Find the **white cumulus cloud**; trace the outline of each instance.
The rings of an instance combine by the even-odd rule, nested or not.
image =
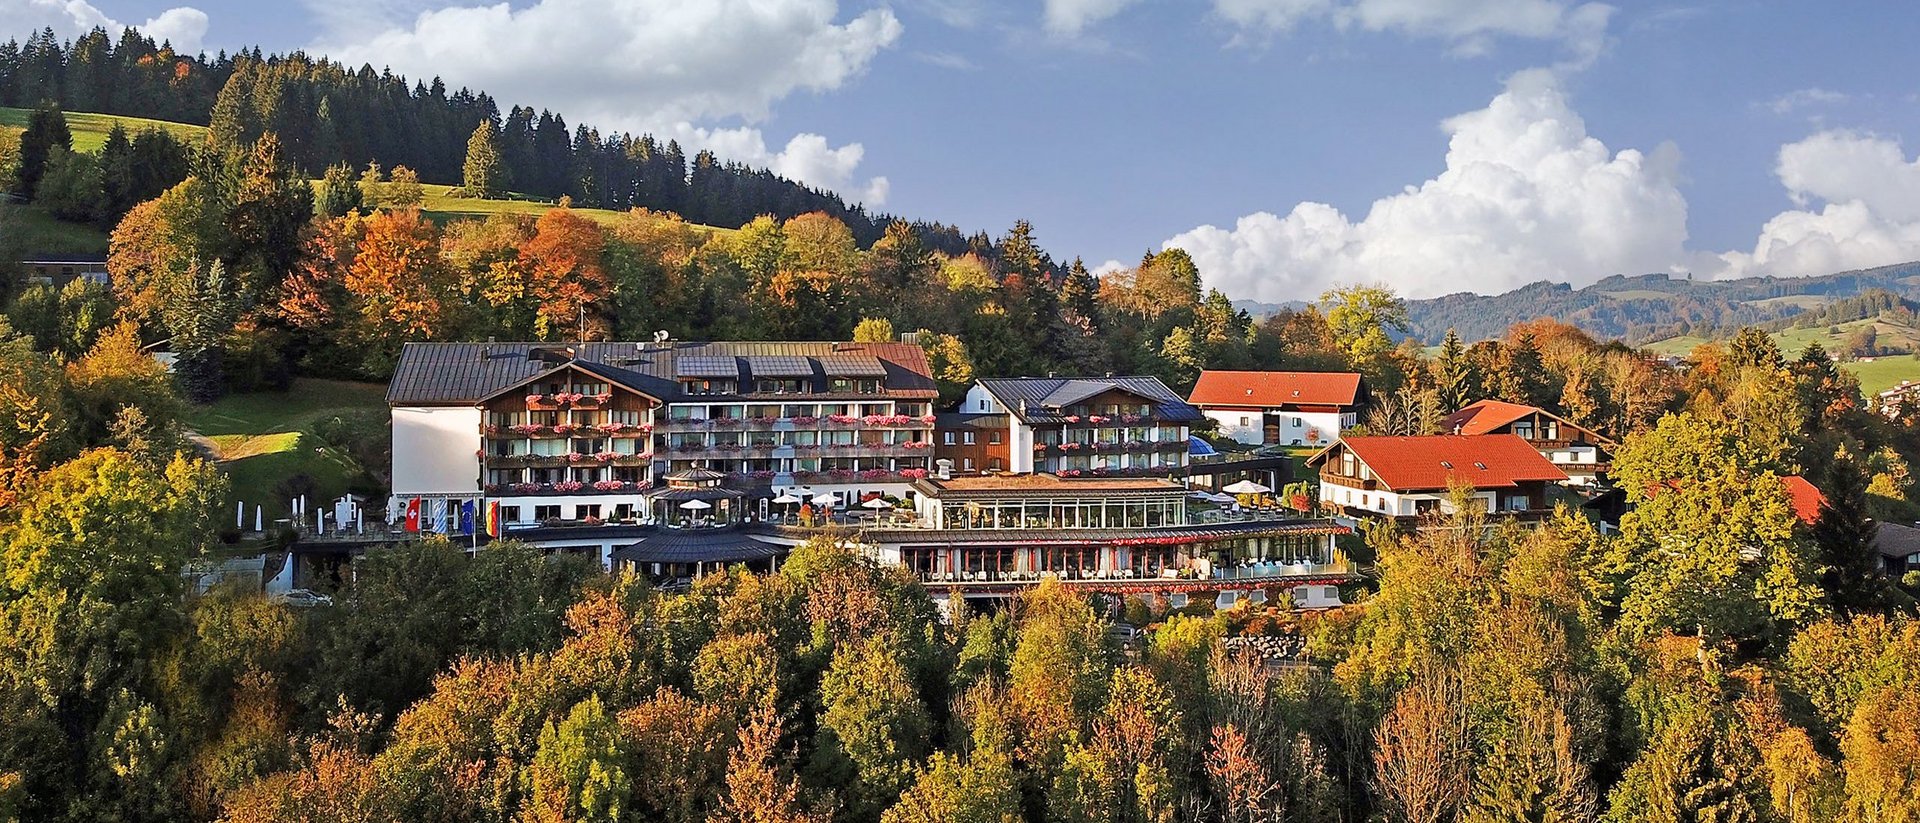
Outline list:
[[[887,195],[885,178],[859,179],[854,172],[865,150],[857,142],[833,148],[820,134],[797,134],[779,151],[770,150],[759,128],[715,126],[731,121],[751,124],[768,118],[775,103],[796,93],[833,91],[863,72],[880,52],[895,45],[904,28],[885,6],[842,20],[837,0],[540,0],[530,5],[455,6],[421,11],[408,22],[367,27],[338,26],[314,48],[351,66],[367,63],[417,77],[441,76],[451,85],[486,90],[504,107],[519,104],[554,110],[574,124],[590,123],[604,130],[648,131],[681,138],[688,146],[713,148],[724,159],[743,161],[875,205]],[[418,0],[358,0],[358,7],[392,10],[418,4]]]
[[[1182,247],[1193,256],[1208,284],[1232,295],[1272,301],[1313,298],[1330,285],[1355,282],[1387,282],[1406,296],[1424,297],[1465,290],[1497,293],[1540,279],[1587,283],[1609,274],[1668,270],[1685,257],[1687,205],[1677,186],[1678,150],[1666,144],[1650,153],[1629,149],[1614,152],[1587,133],[1584,122],[1570,106],[1553,71],[1531,70],[1514,75],[1486,108],[1452,117],[1441,125],[1450,138],[1444,171],[1420,185],[1374,202],[1365,218],[1355,221],[1327,204],[1303,202],[1283,216],[1263,211],[1240,218],[1231,229],[1206,225],[1168,239],[1163,247]]]
[[[96,27],[104,27],[114,38],[127,26],[132,25],[157,42],[170,42],[177,51],[190,54],[199,52],[209,25],[208,15],[193,7],[170,8],[143,22],[129,23],[118,21],[84,0],[0,0],[0,29],[12,33],[30,32],[49,27],[62,39],[73,39]]]
[[[890,190],[890,183],[884,175],[860,180],[857,170],[864,157],[864,145],[856,143],[835,147],[823,136],[810,133],[795,134],[779,151],[770,149],[761,130],[749,127],[718,129],[701,128],[683,121],[666,130],[665,135],[677,140],[691,152],[703,148],[710,149],[722,159],[767,168],[778,174],[816,187],[834,190],[846,198],[874,208],[883,205]]]
[[[1920,259],[1920,160],[1909,160],[1899,142],[1888,138],[1846,131],[1825,131],[1782,147],[1774,170],[1799,209],[1779,213],[1763,226],[1752,251],[1728,252],[1702,264],[1709,273],[1724,277],[1756,275],[1809,276]]]

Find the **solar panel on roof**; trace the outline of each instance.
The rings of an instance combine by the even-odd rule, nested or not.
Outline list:
[[[796,356],[749,356],[745,358],[749,369],[755,378],[800,377],[812,376],[812,366],[807,358]]]
[[[877,357],[869,354],[834,354],[820,357],[819,360],[826,375],[840,377],[885,377],[887,373],[885,367]]]
[[[676,357],[675,371],[678,377],[710,378],[738,378],[739,370],[735,357],[727,356],[692,355]]]

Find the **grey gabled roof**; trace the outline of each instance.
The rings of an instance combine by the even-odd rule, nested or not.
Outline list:
[[[1149,376],[1122,376],[1116,377],[1040,378],[985,378],[977,382],[992,394],[1013,414],[1029,425],[1064,422],[1066,407],[1111,390],[1117,390],[1140,397],[1153,405],[1155,416],[1168,422],[1192,422],[1204,419],[1199,409],[1189,404],[1157,378]]]
[[[924,351],[918,345],[902,343],[769,342],[666,343],[592,342],[571,344],[574,365],[617,384],[665,402],[681,402],[679,360],[689,357],[706,366],[722,359],[733,361],[743,390],[752,390],[752,363],[763,358],[781,358],[782,371],[797,371],[791,359],[807,362],[815,396],[832,399],[831,383],[820,364],[824,359],[852,355],[870,357],[884,374],[885,399],[933,400],[938,394]],[[523,342],[493,343],[408,343],[404,347],[389,388],[387,403],[396,406],[435,406],[470,405],[554,370],[565,358],[566,344]],[[751,395],[700,395],[700,400],[725,400],[731,397],[755,397]],[[846,395],[849,400],[876,397],[872,395]],[[544,360],[535,351],[548,353]]]

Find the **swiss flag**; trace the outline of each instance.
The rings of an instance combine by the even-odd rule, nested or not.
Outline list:
[[[420,532],[421,499],[415,498],[408,501],[405,518],[405,530],[411,532]]]

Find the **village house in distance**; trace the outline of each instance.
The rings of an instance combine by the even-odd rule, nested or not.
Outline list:
[[[1217,423],[1219,434],[1244,445],[1325,446],[1339,439],[1342,431],[1356,425],[1359,409],[1367,403],[1368,389],[1361,375],[1351,372],[1228,371],[1203,370],[1188,401]]]
[[[1547,485],[1568,482],[1568,477],[1527,441],[1513,434],[1375,436],[1347,437],[1315,454],[1307,463],[1319,469],[1320,503],[1353,516],[1386,517],[1410,526],[1424,515],[1451,512],[1450,487],[1459,484],[1471,487],[1473,497],[1491,514],[1536,518],[1550,512]]]
[[[1567,474],[1569,485],[1594,486],[1601,481],[1609,468],[1608,457],[1618,444],[1548,411],[1537,407],[1483,398],[1442,419],[1441,430],[1459,435],[1512,434],[1528,442],[1560,470]]]

